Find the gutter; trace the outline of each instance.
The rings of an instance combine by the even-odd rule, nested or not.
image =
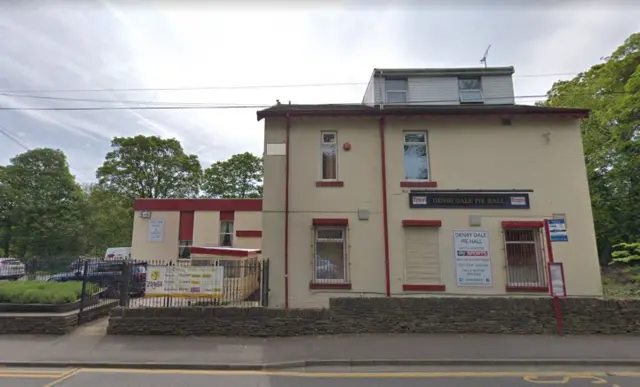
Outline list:
[[[381,170],[382,192],[383,216],[384,255],[385,279],[385,288],[387,297],[391,297],[390,284],[389,239],[388,222],[387,190],[386,169],[385,128],[385,117],[381,116],[379,119],[379,129],[381,152]]]
[[[289,309],[289,260],[288,262],[289,254],[289,183],[289,169],[290,157],[289,153],[290,147],[290,129],[291,117],[288,112],[286,115],[286,133],[285,156],[285,213],[284,236],[284,287],[285,309]]]

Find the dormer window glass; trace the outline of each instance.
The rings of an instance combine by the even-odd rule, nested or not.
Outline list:
[[[482,87],[480,78],[458,78],[459,93],[460,103],[483,103],[484,99],[482,91]]]
[[[408,88],[407,79],[385,79],[385,83],[386,103],[393,103],[404,104],[408,102],[407,94]]]

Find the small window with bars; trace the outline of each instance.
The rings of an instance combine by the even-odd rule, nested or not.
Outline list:
[[[547,287],[547,275],[543,239],[543,229],[539,228],[516,228],[510,229],[503,229],[504,235],[507,272],[507,286],[521,288],[542,288]]]

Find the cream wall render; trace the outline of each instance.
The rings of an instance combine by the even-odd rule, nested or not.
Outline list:
[[[386,183],[388,214],[389,284],[392,295],[411,296],[466,294],[470,296],[491,295],[495,296],[524,295],[529,293],[508,293],[506,287],[505,250],[502,221],[539,221],[550,218],[555,214],[564,214],[568,226],[569,242],[553,243],[554,259],[564,263],[568,295],[598,295],[602,294],[593,225],[578,119],[550,115],[543,117],[521,114],[513,115],[509,126],[500,117],[477,114],[472,117],[387,117],[385,128]],[[326,306],[329,298],[336,296],[385,295],[385,264],[379,119],[347,117],[295,117],[290,120],[289,147],[289,307]],[[284,279],[284,240],[286,155],[268,155],[268,145],[286,141],[286,119],[273,117],[265,121],[265,174],[263,220],[263,253],[271,258],[271,305],[282,308],[285,304]],[[439,220],[438,239],[442,292],[417,292],[405,291],[406,281],[404,220]],[[347,220],[347,251],[350,280],[349,289],[319,288],[311,285],[314,267],[313,244],[313,221],[318,218]],[[529,190],[530,209],[426,209],[409,207],[409,192],[417,190],[436,192],[459,190]],[[453,251],[453,230],[487,230],[490,238],[492,287],[457,287]],[[427,131],[431,179],[422,187],[405,184],[403,170],[403,133],[409,131]],[[337,133],[338,149],[338,178],[328,187],[320,178],[320,139],[323,130]],[[482,224],[478,227],[469,227],[469,215],[476,215]],[[369,220],[358,220],[358,210],[368,210]]]

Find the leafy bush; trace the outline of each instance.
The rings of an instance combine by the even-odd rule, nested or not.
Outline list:
[[[636,242],[634,243],[621,243],[613,246],[615,250],[612,254],[613,259],[611,264],[640,264],[640,242]]]
[[[33,304],[61,304],[74,302],[80,299],[82,288],[82,281],[56,282],[30,281],[15,281],[13,282],[0,282],[0,303]],[[87,284],[87,294],[95,294],[98,290],[96,286],[91,284]]]

